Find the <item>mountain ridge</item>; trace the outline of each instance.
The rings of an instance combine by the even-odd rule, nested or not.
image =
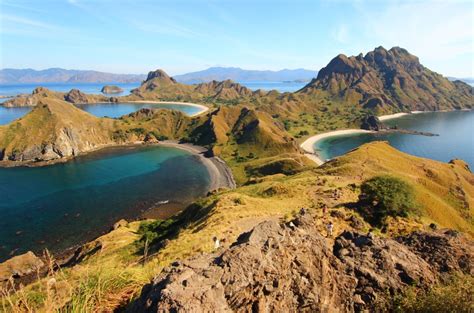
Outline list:
[[[140,82],[147,77],[143,74],[119,74],[103,72],[91,70],[81,70],[57,68],[50,68],[42,70],[35,70],[30,68],[22,69],[5,68],[0,70],[0,83],[110,83],[108,82],[125,83]]]
[[[237,67],[211,67],[204,70],[182,74],[173,76],[178,82],[185,83],[198,83],[209,82],[214,80],[219,81],[227,80],[240,81],[309,81],[317,75],[317,71],[314,71],[301,68],[295,69],[284,69],[276,71],[270,70],[247,70]]]

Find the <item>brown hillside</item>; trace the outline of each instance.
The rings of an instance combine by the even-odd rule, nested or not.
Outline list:
[[[318,76],[299,92],[303,94],[309,94],[324,91],[335,97],[354,103],[358,103],[364,108],[386,111],[431,110],[450,109],[473,108],[473,94],[472,87],[459,81],[453,82],[421,65],[417,57],[412,55],[404,49],[397,47],[387,50],[380,47],[364,55],[352,56],[338,55],[325,67],[319,71]]]
[[[337,158],[323,165],[321,169],[325,174],[341,176],[357,184],[376,175],[389,174],[402,178],[414,186],[417,199],[422,207],[422,214],[441,226],[460,230],[474,234],[474,176],[465,162],[459,160],[445,163],[413,156],[395,149],[385,142],[372,142],[364,145],[347,154]]]

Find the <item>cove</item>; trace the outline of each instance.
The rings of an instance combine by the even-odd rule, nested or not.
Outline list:
[[[466,161],[472,169],[474,166],[474,111],[433,112],[407,115],[394,119],[384,121],[384,123],[390,126],[397,125],[398,128],[434,133],[440,135],[432,137],[392,133],[393,134],[355,134],[333,137],[328,137],[315,143],[314,148],[321,157],[321,159],[329,159],[343,154],[365,143],[378,140],[389,141],[392,146],[402,151],[416,156],[433,159],[444,162],[457,158]]]
[[[86,104],[78,104],[77,107],[98,117],[105,117],[116,118],[139,110],[143,108],[159,108],[177,110],[191,116],[201,112],[201,108],[193,106],[174,103],[146,103],[125,102],[121,103],[108,103]],[[4,125],[27,114],[33,108],[29,107],[20,107],[8,108],[0,105],[0,125]]]
[[[207,192],[210,184],[209,173],[198,157],[180,149],[163,146],[147,146],[145,147],[125,147],[109,148],[82,156],[65,163],[42,167],[32,167],[0,168],[0,217],[0,262],[14,255],[24,253],[29,250],[39,252],[46,248],[54,252],[91,240],[110,229],[111,225],[121,218],[130,219],[137,218],[144,211],[153,207],[160,209],[160,201],[170,200],[170,205],[182,208]]]

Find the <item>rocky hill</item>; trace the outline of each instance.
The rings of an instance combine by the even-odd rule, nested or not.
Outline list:
[[[113,128],[113,120],[97,118],[77,108],[71,104],[48,96],[39,99],[34,109],[24,117],[11,124],[0,127],[0,160],[12,164],[25,162],[44,161],[67,158],[113,143],[110,132]]]
[[[147,79],[137,88],[131,91],[132,95],[125,99],[165,100],[196,101],[204,102],[217,101],[225,101],[247,99],[255,94],[251,90],[239,84],[229,80],[220,82],[216,81],[194,85],[187,85],[179,83],[173,78],[169,76],[162,70],[157,70],[149,73]]]
[[[438,281],[442,273],[460,271],[469,274],[474,274],[474,243],[453,232],[419,233],[400,237],[396,240],[350,231],[343,232],[332,241],[327,239],[314,226],[316,217],[304,213],[286,224],[279,224],[274,221],[263,222],[247,233],[243,233],[233,245],[215,254],[205,255],[189,260],[174,263],[154,279],[152,283],[144,288],[140,297],[128,311],[133,312],[179,311],[184,312],[233,312],[237,311],[258,312],[356,312],[371,310],[385,301],[387,292],[394,294],[416,282],[418,287],[428,287]]]
[[[299,93],[308,94],[317,93],[323,91],[344,102],[359,105],[363,108],[384,111],[433,110],[471,108],[473,104],[473,88],[462,81],[451,81],[439,74],[432,71],[421,65],[418,58],[402,48],[394,47],[389,50],[379,47],[363,56],[361,55],[348,57],[342,54],[337,56],[325,67],[319,71],[318,76],[302,89]]]
[[[2,103],[3,106],[8,107],[17,107],[32,106],[36,106],[40,100],[45,98],[49,98],[66,101],[70,103],[79,104],[87,103],[108,102],[115,102],[114,98],[107,97],[102,95],[98,95],[86,94],[77,89],[72,89],[67,93],[52,91],[46,88],[42,87],[38,87],[33,90],[32,95],[19,95]]]

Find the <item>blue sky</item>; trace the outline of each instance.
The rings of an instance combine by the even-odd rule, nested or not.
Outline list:
[[[171,0],[165,1],[81,0],[43,1],[0,0],[0,67],[44,69],[50,67],[89,69],[119,73],[145,73],[153,69],[162,68],[171,74],[178,74],[214,66],[234,66],[250,69],[268,69],[297,68],[320,69],[339,53],[354,55],[367,52],[380,45],[385,47],[400,46],[418,56],[424,65],[445,75],[464,77],[474,77],[474,1],[305,1],[299,0],[275,1],[217,1]]]

